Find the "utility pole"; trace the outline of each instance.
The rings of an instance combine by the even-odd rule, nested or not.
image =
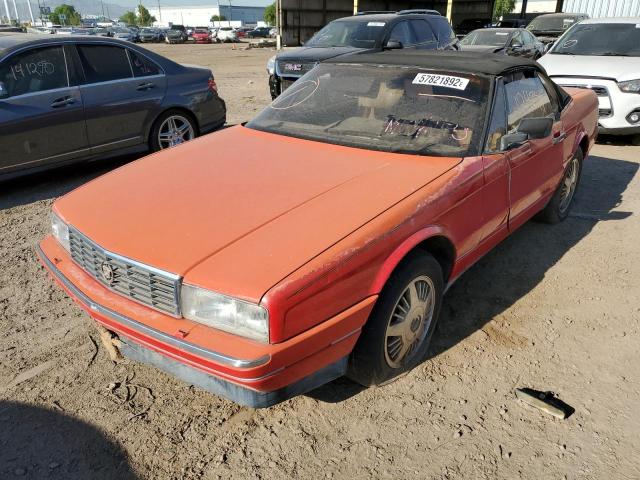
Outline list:
[[[159,17],[158,22],[162,22],[161,6],[160,1],[161,0],[158,0],[158,11]]]
[[[358,11],[358,0],[354,0],[353,5],[353,14],[356,15],[357,15]]]
[[[17,9],[16,2],[17,1],[13,0],[13,3],[14,11],[16,19],[16,23],[20,23],[20,21]]]
[[[35,23],[34,15],[33,14],[32,7],[30,1],[32,0],[27,0],[27,3],[30,16],[31,22],[32,27]]]
[[[231,21],[233,20],[232,5],[231,0],[228,0],[229,4],[229,27],[231,27]]]

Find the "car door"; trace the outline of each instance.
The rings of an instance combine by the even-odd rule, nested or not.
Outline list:
[[[414,36],[411,28],[408,21],[404,20],[395,24],[391,31],[389,35],[388,41],[393,41],[400,42],[404,48],[412,47],[416,44],[416,40]]]
[[[507,112],[507,133],[516,132],[521,119],[529,118],[550,117],[554,119],[551,135],[544,138],[526,140],[522,145],[507,151],[510,169],[510,201],[509,228],[513,229],[525,222],[534,213],[543,207],[546,200],[555,189],[563,168],[562,121],[539,77],[534,69],[524,69],[504,77]]]
[[[418,19],[414,19],[409,21],[410,26],[412,30],[412,34],[415,40],[415,48],[422,49],[429,49],[433,50],[438,48],[438,43],[434,32],[429,24],[424,20]]]
[[[88,137],[93,153],[99,153],[139,145],[146,142],[146,137],[149,125],[159,114],[166,89],[166,76],[158,65],[139,51],[117,45],[97,43],[77,44],[76,52],[85,77],[80,88],[84,101]]]
[[[61,162],[80,157],[88,153],[88,143],[83,111],[82,97],[78,88],[69,84],[67,63],[62,45],[51,45],[34,47],[16,53],[4,59],[0,65],[0,79],[4,98],[0,98],[0,175],[16,170]]]

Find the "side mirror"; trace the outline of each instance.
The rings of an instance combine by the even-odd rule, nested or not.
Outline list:
[[[395,40],[389,39],[391,40],[388,40],[384,47],[385,50],[401,49],[404,47],[403,46],[402,42]]]
[[[506,134],[501,138],[500,143],[500,147],[501,151],[506,151],[520,146],[526,142],[529,138],[529,135],[525,133],[521,133],[517,132],[517,133]]]
[[[519,133],[523,133],[527,134],[529,138],[534,139],[547,138],[551,133],[554,120],[548,117],[542,117],[538,118],[526,118],[521,120],[516,131]]]
[[[4,82],[0,82],[0,99],[4,99],[9,97],[9,92]]]
[[[515,51],[519,51],[522,50],[523,46],[522,44],[518,42],[515,42],[510,45],[511,50]]]

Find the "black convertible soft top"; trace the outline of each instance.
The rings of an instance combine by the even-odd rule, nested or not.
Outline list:
[[[414,66],[451,71],[492,76],[497,76],[518,68],[533,68],[543,72],[544,70],[540,65],[531,60],[503,55],[490,54],[480,54],[476,52],[452,51],[430,51],[415,49],[395,49],[377,53],[353,54],[341,56],[328,60],[322,63],[347,64],[358,64]]]

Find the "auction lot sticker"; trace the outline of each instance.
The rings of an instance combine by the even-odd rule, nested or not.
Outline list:
[[[434,74],[420,73],[414,78],[412,83],[420,85],[431,85],[438,86],[460,90],[465,90],[469,82],[469,79],[454,76]]]

